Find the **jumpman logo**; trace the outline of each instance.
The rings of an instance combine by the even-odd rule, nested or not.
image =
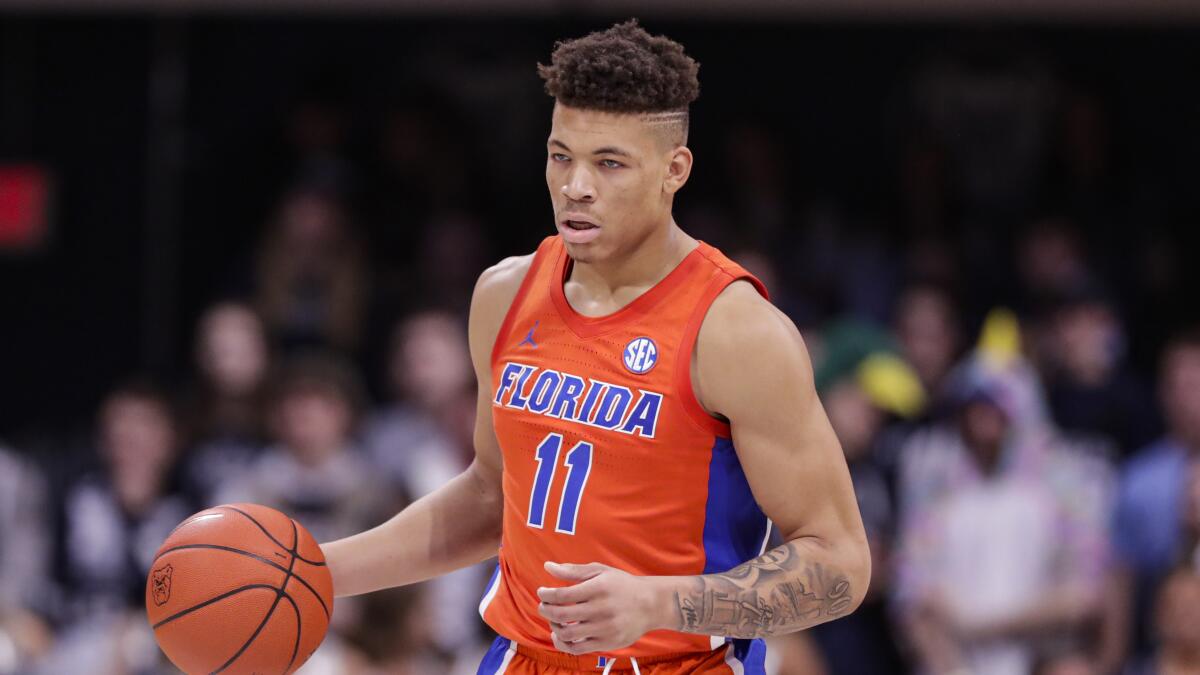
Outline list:
[[[531,345],[533,348],[537,348],[538,344],[533,340],[533,335],[541,320],[535,322],[534,326],[530,329],[526,336],[517,346],[519,347],[527,343]]]

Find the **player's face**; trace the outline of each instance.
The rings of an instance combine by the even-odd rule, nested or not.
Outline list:
[[[600,262],[634,249],[657,228],[669,222],[672,197],[686,179],[690,164],[690,153],[667,140],[661,128],[637,115],[609,113],[573,108],[558,103],[554,109],[551,132],[547,144],[546,179],[555,214],[556,225],[571,257],[580,262]],[[686,154],[686,165],[680,178],[680,153]]]

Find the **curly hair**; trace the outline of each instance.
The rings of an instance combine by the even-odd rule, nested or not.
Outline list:
[[[683,46],[664,36],[652,36],[638,24],[635,18],[577,39],[556,42],[550,65],[538,64],[538,72],[545,82],[546,93],[569,107],[620,113],[686,113],[688,106],[699,96],[698,63],[684,53]]]

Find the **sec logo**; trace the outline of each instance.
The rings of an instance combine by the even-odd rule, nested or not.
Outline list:
[[[658,357],[657,347],[653,340],[648,337],[638,337],[628,343],[624,351],[624,364],[628,370],[636,374],[643,374],[648,372],[656,365]]]

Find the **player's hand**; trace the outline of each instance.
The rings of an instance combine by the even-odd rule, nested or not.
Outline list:
[[[653,577],[639,577],[599,563],[580,565],[545,562],[545,570],[555,577],[574,584],[559,588],[540,587],[537,592],[540,599],[539,613],[550,622],[554,645],[560,651],[577,655],[595,652],[609,652],[628,646],[650,630],[655,629],[658,591]]]

